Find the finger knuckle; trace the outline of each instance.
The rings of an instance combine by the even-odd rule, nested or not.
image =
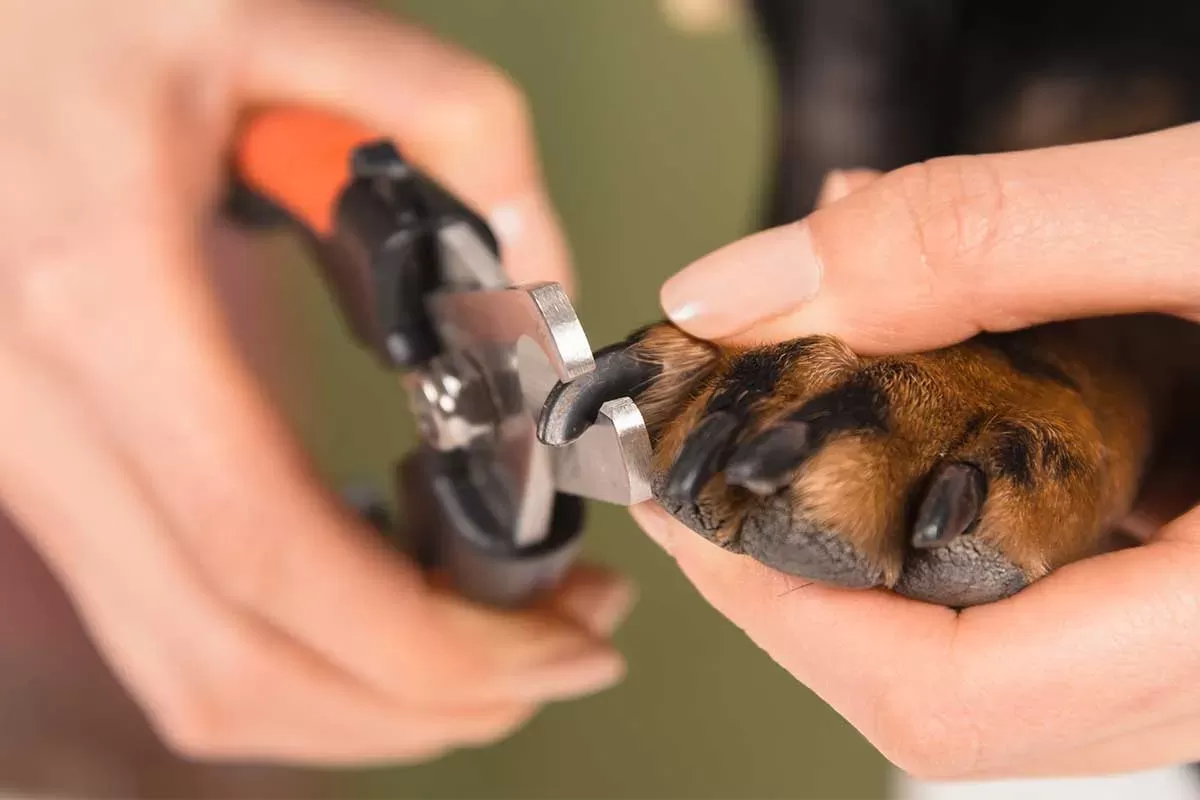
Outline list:
[[[893,184],[904,208],[919,248],[933,277],[939,280],[957,277],[981,265],[1001,237],[1001,223],[1005,210],[1005,186],[994,164],[986,157],[956,156],[936,159],[911,165],[893,173]]]
[[[61,336],[63,327],[78,322],[78,317],[69,313],[67,297],[76,289],[63,254],[48,253],[34,261],[28,261],[19,269],[15,269],[5,276],[4,309],[3,317],[7,335],[26,344],[47,343]]]
[[[166,748],[179,757],[191,760],[217,760],[228,752],[223,738],[207,717],[190,714],[174,714],[168,717],[156,719],[155,727],[160,739]]]
[[[206,528],[211,534],[206,542],[205,552],[199,556],[200,565],[216,590],[224,597],[245,608],[253,608],[268,616],[291,613],[294,608],[303,605],[303,598],[311,592],[312,582],[329,556],[321,539],[310,531],[294,531],[286,547],[280,547],[278,539],[268,535],[252,536],[246,532],[267,528],[264,523],[254,520],[259,515],[252,512],[247,518],[227,519]],[[261,520],[269,519],[268,512],[261,512]],[[242,509],[249,509],[251,504],[245,503]]]
[[[482,651],[466,650],[449,658],[443,657],[425,664],[416,665],[405,675],[407,686],[400,690],[406,698],[423,698],[444,702],[462,695],[464,688],[486,691],[495,685],[497,674],[502,671],[491,667]]]
[[[0,317],[6,337],[40,352],[55,354],[92,352],[101,337],[128,329],[136,318],[128,309],[154,270],[162,270],[163,258],[150,242],[159,220],[148,217],[143,221],[131,216],[103,231],[89,229],[66,232],[41,228],[11,243],[4,257]]]
[[[216,759],[228,754],[231,749],[230,727],[220,705],[206,692],[193,687],[177,687],[168,701],[155,704],[151,707],[149,715],[151,724],[163,744],[176,755],[186,758],[204,760]]]
[[[291,582],[287,566],[296,556],[292,553],[272,553],[266,543],[252,541],[239,544],[239,535],[243,527],[230,526],[211,537],[211,544],[200,559],[202,567],[224,597],[247,607],[272,608],[289,592]]]
[[[472,63],[458,71],[454,79],[454,85],[445,93],[446,101],[437,116],[438,135],[455,142],[473,144],[493,136],[497,130],[524,131],[529,127],[530,111],[524,92],[510,76],[492,65]]]
[[[9,341],[41,356],[68,357],[77,359],[90,352],[100,329],[106,325],[103,294],[92,286],[89,278],[80,276],[73,258],[70,264],[58,259],[60,254],[55,254],[27,265],[8,284],[5,333]]]
[[[486,717],[472,730],[465,731],[460,738],[462,743],[471,746],[484,746],[493,744],[508,737],[528,723],[537,711],[537,707],[532,705],[518,705],[511,707],[497,710]]]
[[[924,780],[946,780],[968,776],[977,762],[980,744],[977,727],[962,706],[945,702],[946,693],[939,691],[934,696],[908,689],[894,689],[883,694],[876,705],[876,714],[871,738],[876,747],[895,766],[913,777]]]
[[[261,648],[252,645],[249,637],[227,631],[230,635],[212,635],[206,638],[203,663],[197,660],[186,674],[177,675],[169,689],[152,704],[150,715],[155,728],[165,745],[177,754],[191,759],[212,760],[236,755],[246,747],[245,735],[247,718],[253,714],[274,669]]]

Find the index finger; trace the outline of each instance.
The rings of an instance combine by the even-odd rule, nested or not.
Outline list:
[[[505,264],[514,281],[549,280],[560,282],[570,291],[574,282],[567,245],[543,182],[530,111],[522,93],[509,77],[497,68],[411,24],[402,24],[382,12],[348,4],[328,4],[307,0],[283,0],[279,2],[245,4],[248,46],[237,77],[246,104],[301,104],[347,116],[396,139],[405,156],[487,218],[501,241]]]
[[[929,350],[965,340],[982,331],[999,332],[1075,317],[1154,311],[1193,317],[1200,313],[1200,230],[1191,213],[1200,179],[1200,124],[1111,141],[1011,153],[938,159],[897,170],[794,223],[753,235],[701,259],[668,281],[661,290],[664,309],[679,326],[699,337],[744,342],[779,341],[820,333],[838,336],[859,353],[876,354]]]

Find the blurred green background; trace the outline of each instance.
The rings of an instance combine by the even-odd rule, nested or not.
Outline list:
[[[753,29],[746,25],[711,35],[691,36],[671,28],[653,0],[405,0],[387,5],[503,67],[529,95],[550,191],[565,224],[581,281],[580,315],[596,348],[661,315],[657,292],[662,280],[691,260],[752,230],[756,224],[770,139],[771,89]],[[620,509],[595,507],[587,535],[589,557],[614,565],[635,578],[642,600],[616,640],[631,666],[622,686],[593,698],[548,709],[516,737],[490,749],[458,754],[424,767],[351,774],[338,780],[338,796],[449,798],[879,798],[885,795],[886,765],[859,735],[712,610]],[[390,465],[413,441],[400,389],[352,344],[312,271],[295,271],[286,291],[298,339],[295,352],[305,354],[305,411],[298,422],[309,445],[332,481],[369,479],[384,487]]]

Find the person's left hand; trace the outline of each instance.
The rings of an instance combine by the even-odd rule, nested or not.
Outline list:
[[[1064,566],[1006,600],[957,612],[881,590],[850,591],[789,577],[745,556],[731,554],[682,526],[652,501],[632,509],[639,524],[668,551],[701,595],[790,673],[832,706],[898,767],[918,777],[941,779],[1103,774],[1196,761],[1200,756],[1200,509],[1192,508],[1197,486],[1156,482],[1157,502],[1142,508],[1138,531],[1148,543]],[[829,333],[863,354],[915,352],[955,344],[981,331],[1007,331],[1057,319],[1154,311],[1200,322],[1200,229],[1193,220],[1200,183],[1200,124],[1143,136],[1047,150],[934,160],[880,176],[867,172],[832,176],[821,208],[800,222],[761,232],[708,255],[663,285],[663,306],[680,327],[701,338],[745,344]]]

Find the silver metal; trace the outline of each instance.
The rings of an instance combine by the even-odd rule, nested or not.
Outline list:
[[[554,455],[559,488],[564,492],[623,506],[630,506],[652,499],[650,482],[652,453],[646,427],[640,411],[630,398],[621,398],[602,404],[597,422],[571,444],[561,447],[549,448]]]
[[[433,448],[443,452],[463,448],[492,433],[494,411],[479,383],[481,379],[468,364],[458,363],[455,368],[448,368],[443,360],[435,359],[427,371],[409,373],[405,378],[411,408],[422,436]]]
[[[501,289],[508,287],[510,283],[500,263],[470,225],[464,222],[459,222],[441,229],[438,236],[443,279],[449,284],[462,290]]]
[[[606,402],[595,425],[569,446],[550,447],[537,440],[536,423],[546,398],[557,381],[570,382],[594,370],[595,363],[587,337],[566,292],[556,282],[510,286],[497,259],[469,225],[449,226],[439,234],[444,283],[449,287],[427,298],[429,310],[447,351],[410,389],[413,405],[426,437],[436,447],[452,448],[488,440],[514,498],[514,537],[519,545],[537,544],[548,532],[557,491],[610,503],[630,505],[649,499],[650,444],[643,418],[631,398]],[[475,389],[476,402],[471,414],[463,404],[468,386]],[[490,403],[485,415],[477,397],[487,397]]]
[[[449,347],[468,349],[483,344],[512,347],[523,338],[528,338],[541,348],[557,380],[570,381],[594,369],[591,347],[571,304],[558,283],[541,283],[501,289],[446,293],[431,297],[435,317],[446,325],[441,331]]]
[[[439,235],[445,280],[459,291],[442,292],[431,298],[433,316],[444,326],[440,331],[451,350],[458,346],[468,349],[484,342],[511,348],[523,337],[528,337],[541,348],[559,380],[570,381],[594,368],[591,346],[569,298],[558,283],[542,282],[515,287],[510,284],[497,260],[471,227],[464,222],[443,229]]]

